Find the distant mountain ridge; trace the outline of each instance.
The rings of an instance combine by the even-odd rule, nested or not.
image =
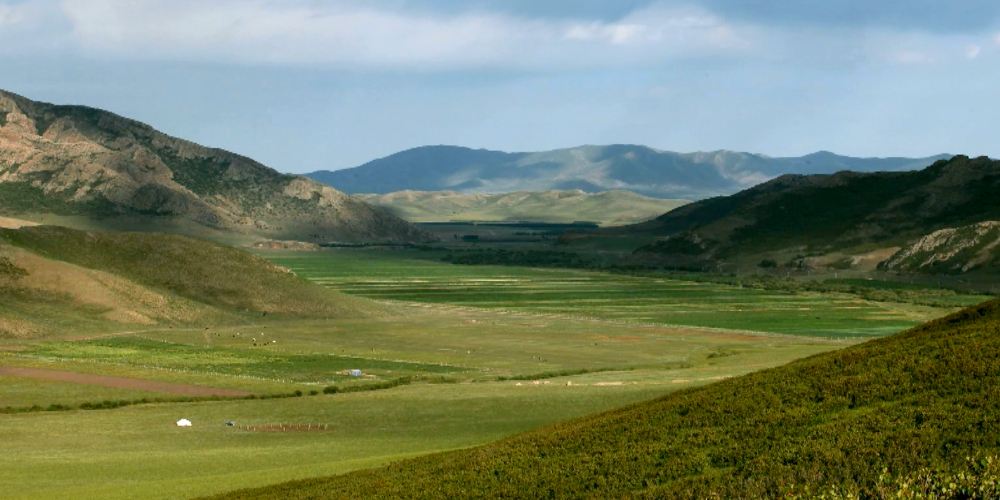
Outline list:
[[[105,221],[125,217],[141,220],[139,224],[155,229],[168,226],[168,219],[174,223],[172,227],[199,226],[221,231],[268,238],[314,241],[409,240],[425,238],[421,231],[394,216],[305,177],[282,174],[251,159],[227,151],[208,148],[158,132],[150,126],[101,110],[80,106],[60,106],[35,101],[0,90],[0,214],[15,215],[38,213],[84,216]]]
[[[452,191],[425,192],[419,191],[403,191],[381,195],[371,194],[359,194],[354,196],[374,205],[383,207],[400,217],[411,222],[478,221],[526,221],[556,223],[569,223],[582,221],[595,222],[602,225],[617,225],[635,223],[650,219],[688,203],[688,200],[668,200],[645,197],[628,191],[605,191],[592,194],[577,190],[566,191],[520,192],[497,194],[465,194]]]
[[[351,194],[384,194],[404,190],[427,191],[454,191],[464,193],[505,193],[519,191],[579,190],[589,193],[611,190],[626,190],[655,198],[698,199],[734,193],[784,174],[820,174],[848,170],[865,172],[916,170],[951,155],[939,155],[927,158],[854,158],[823,152],[792,158],[773,158],[763,155],[728,151],[677,153],[634,145],[612,145],[608,146],[588,146],[533,153],[510,153],[450,146],[428,146],[411,149],[346,170],[312,172],[307,176]]]

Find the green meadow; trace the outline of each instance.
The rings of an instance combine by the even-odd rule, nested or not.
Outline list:
[[[0,365],[125,378],[138,381],[136,387],[120,388],[0,374],[0,443],[0,498],[181,499],[373,467],[408,457],[480,445],[529,430],[775,366],[894,332],[952,310],[925,306],[867,302],[852,296],[770,292],[720,285],[575,271],[453,265],[420,258],[415,253],[353,250],[308,253],[264,253],[265,257],[309,280],[354,296],[345,298],[379,314],[322,318],[278,314],[214,317],[205,323],[96,330],[88,323],[85,335],[75,334],[71,319],[42,340],[0,340]],[[193,400],[189,397],[146,390],[144,381],[253,392],[253,399]],[[306,431],[251,431],[239,426],[283,425],[306,426]],[[113,409],[82,409],[120,401],[129,403]],[[174,421],[190,418],[193,428],[177,428]]]
[[[241,338],[249,325],[240,325],[206,336],[203,331],[175,329],[46,343],[0,355],[0,364],[218,387],[241,388],[265,395],[299,390],[303,396],[271,399],[149,403],[104,410],[42,411],[1,415],[0,440],[5,446],[0,458],[0,498],[26,498],[179,499],[373,467],[407,457],[478,445],[538,427],[648,399],[683,388],[701,385],[840,347],[843,343],[791,337],[758,337],[715,332],[682,331],[586,320],[547,318],[499,312],[401,306],[398,316],[375,319],[258,323],[254,328],[279,341],[266,347],[247,345]],[[68,383],[2,376],[0,400],[22,404],[80,404],[85,399],[153,398],[147,392],[82,385],[79,394]],[[376,391],[324,395],[323,387],[372,384],[405,375],[413,379],[410,384]],[[324,431],[255,432],[223,425],[227,420],[242,425],[324,425]],[[365,378],[344,382],[343,368],[362,368]],[[192,420],[193,428],[173,426],[180,417]]]
[[[335,251],[294,254],[265,254],[268,258],[308,279],[343,292],[374,299],[460,306],[566,317],[584,317],[630,323],[702,327],[833,338],[861,338],[882,336],[894,333],[955,310],[909,304],[867,301],[855,296],[814,293],[794,293],[741,288],[737,286],[620,275],[590,271],[454,265],[422,258],[418,252],[407,258],[385,252],[341,249]],[[958,296],[953,299],[955,308],[971,305],[987,299],[979,296]]]

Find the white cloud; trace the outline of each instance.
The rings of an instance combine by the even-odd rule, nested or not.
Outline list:
[[[981,49],[980,45],[970,44],[965,49],[965,54],[966,58],[971,59],[975,59],[980,55]]]
[[[996,33],[994,37],[994,41],[998,44],[1000,44],[1000,33]]]
[[[480,67],[537,68],[594,67],[662,61],[674,58],[722,55],[741,49],[740,29],[702,10],[650,8],[638,11],[616,22],[537,19],[487,12],[449,14],[379,9],[361,2],[322,3],[293,0],[282,2],[261,0],[197,2],[190,0],[63,0],[61,9],[72,25],[72,35],[79,47],[93,54],[112,57],[218,60],[247,63],[313,64],[375,68],[464,69]]]
[[[28,0],[8,5],[0,4],[0,54],[43,50],[108,59],[194,61],[252,64],[307,65],[359,69],[421,71],[489,69],[547,71],[659,66],[690,59],[764,60],[817,65],[888,61],[911,64],[979,56],[970,49],[976,38],[862,28],[793,27],[782,25],[755,25],[736,21],[692,3],[655,3],[616,20],[536,18],[481,10],[450,14],[409,8],[406,2],[283,0]]]
[[[0,34],[12,28],[17,28],[35,22],[39,18],[42,11],[41,5],[31,2],[8,4],[0,4]]]

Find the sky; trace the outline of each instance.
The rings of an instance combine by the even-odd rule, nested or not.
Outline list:
[[[940,153],[1000,156],[996,130],[1000,109],[1000,3],[995,0],[465,0],[0,0],[0,87],[38,101],[95,106],[144,122],[166,133],[252,157],[280,171],[297,173],[353,167],[415,146],[444,144],[509,151],[537,151],[591,144],[635,143],[678,152],[733,150],[777,156],[797,156],[823,150],[854,156],[928,156]]]

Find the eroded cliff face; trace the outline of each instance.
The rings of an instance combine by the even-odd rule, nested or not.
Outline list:
[[[1000,221],[986,221],[962,227],[939,230],[924,236],[915,243],[900,250],[879,266],[884,270],[908,272],[933,272],[957,274],[985,268],[995,271],[1000,260]]]
[[[0,91],[0,195],[0,211],[9,213],[50,212],[106,218],[120,215],[157,217],[164,216],[178,217],[215,229],[269,237],[310,241],[353,241],[376,240],[409,241],[427,239],[427,235],[393,215],[305,177],[282,174],[251,159],[222,150],[208,148],[158,132],[147,125],[100,110],[76,106],[54,106]]]

